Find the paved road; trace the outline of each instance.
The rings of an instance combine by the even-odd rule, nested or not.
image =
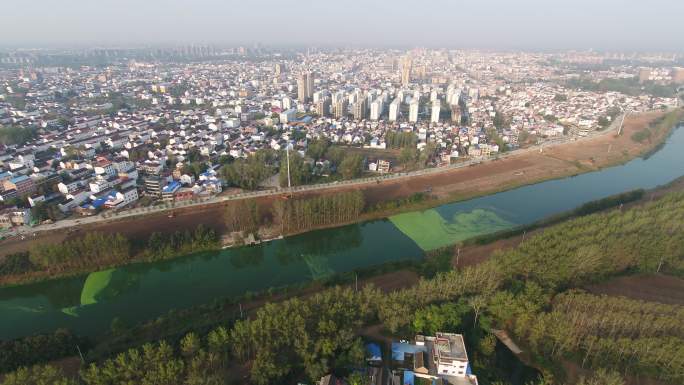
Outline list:
[[[116,212],[106,211],[97,215],[75,219],[66,219],[50,224],[44,224],[33,227],[21,227],[14,230],[15,234],[26,237],[36,232],[66,229],[75,226],[115,220],[154,213],[169,211],[180,208],[224,202],[229,201],[284,194],[288,193],[316,191],[337,188],[343,186],[360,186],[392,180],[398,180],[417,176],[443,173],[451,170],[473,166],[479,164],[532,152],[539,152],[546,148],[562,145],[567,143],[588,140],[618,131],[621,116],[608,129],[601,131],[594,131],[583,137],[566,137],[550,140],[537,145],[504,153],[485,159],[471,160],[441,167],[431,168],[409,172],[387,174],[353,180],[293,187],[291,189],[285,188],[273,188],[265,190],[209,197],[190,201],[165,204],[157,206],[131,209]]]

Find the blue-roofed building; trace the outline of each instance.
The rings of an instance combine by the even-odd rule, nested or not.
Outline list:
[[[0,183],[4,182],[6,180],[10,180],[13,176],[13,174],[11,172],[7,171],[5,172],[1,172],[0,175]]]
[[[313,119],[312,117],[307,115],[307,116],[302,117],[299,121],[300,122],[307,124],[311,122]]]
[[[175,194],[181,187],[181,183],[177,181],[172,181],[162,188],[162,200],[167,201],[173,201],[174,199]]]
[[[403,375],[403,379],[402,384],[405,385],[415,385],[415,373],[412,371],[404,371]]]
[[[378,363],[382,361],[382,354],[380,346],[376,343],[370,343],[366,344],[366,360],[372,363]]]
[[[19,183],[28,179],[29,177],[25,175],[20,175],[15,177],[14,177],[9,180],[13,183]]]
[[[214,169],[210,168],[205,171],[205,172],[200,174],[199,176],[199,180],[201,181],[206,180],[216,180],[217,174],[217,173]]]
[[[98,209],[102,208],[107,200],[106,198],[102,197],[103,198],[98,198],[94,200],[91,204],[92,207],[96,209]]]
[[[98,197],[94,199],[89,203],[81,205],[81,209],[89,211],[96,211],[104,208],[107,202],[117,199],[117,191],[113,190],[106,194]]]
[[[406,353],[413,355],[418,352],[427,352],[427,346],[421,346],[407,343],[397,342],[392,342],[392,361],[404,361],[406,357],[405,358]]]
[[[162,193],[166,193],[175,191],[176,189],[180,187],[180,182],[176,181],[173,181],[168,184],[162,189]]]
[[[15,189],[17,193],[17,196],[22,197],[22,196],[31,195],[35,192],[36,188],[35,184],[31,178],[25,175],[19,175],[3,181],[3,186],[4,190],[10,190]]]

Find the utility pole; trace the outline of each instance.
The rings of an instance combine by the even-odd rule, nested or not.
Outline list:
[[[629,112],[625,111],[625,112],[622,117],[621,122],[618,129],[617,136],[621,135],[622,130],[624,122],[625,119]]]
[[[288,189],[291,189],[291,185],[290,168],[289,147],[289,142],[286,147],[287,164],[288,182]]]
[[[358,273],[355,273],[355,291],[358,292]]]
[[[525,232],[524,230],[522,238],[522,242],[520,243],[524,243],[526,234],[526,230]]]
[[[240,318],[242,319],[244,318],[243,316],[243,312],[241,303],[239,303]]]
[[[456,267],[458,267],[460,254],[460,248],[457,249],[456,263]]]

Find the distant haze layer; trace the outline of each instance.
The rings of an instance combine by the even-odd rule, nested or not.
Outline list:
[[[446,47],[450,48],[543,49],[661,50],[684,51],[684,1],[676,0],[517,0],[464,1],[460,0],[349,0],[341,1],[319,0],[297,0],[290,2],[271,0],[228,1],[224,0],[97,0],[34,0],[3,7],[0,16],[0,46],[42,45],[143,44],[181,44],[190,43],[235,44],[259,42],[270,45],[330,45]]]

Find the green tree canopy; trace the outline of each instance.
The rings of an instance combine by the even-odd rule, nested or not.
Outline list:
[[[11,126],[8,127],[0,126],[0,143],[5,145],[9,145],[22,144],[27,142],[31,140],[37,136],[37,128],[33,127],[29,127]]]
[[[273,155],[271,151],[265,150],[260,150],[246,159],[236,159],[234,162],[224,165],[220,170],[221,177],[230,185],[237,186],[244,189],[253,190],[257,189],[261,182],[273,174],[273,168],[271,165],[273,161]]]
[[[303,157],[296,151],[290,151],[289,156],[289,165],[291,185],[293,186],[297,186],[305,184],[310,181],[312,173],[310,164],[306,163]],[[279,180],[281,187],[288,187],[288,160],[287,153],[283,152],[279,155],[281,160],[280,167]]]
[[[362,156],[358,154],[353,154],[345,157],[341,163],[338,170],[341,174],[344,179],[351,179],[356,178],[362,175],[363,169],[364,160]]]
[[[306,154],[310,157],[315,160],[319,160],[323,157],[330,146],[330,142],[326,137],[321,139],[317,139],[310,142],[307,149]]]

